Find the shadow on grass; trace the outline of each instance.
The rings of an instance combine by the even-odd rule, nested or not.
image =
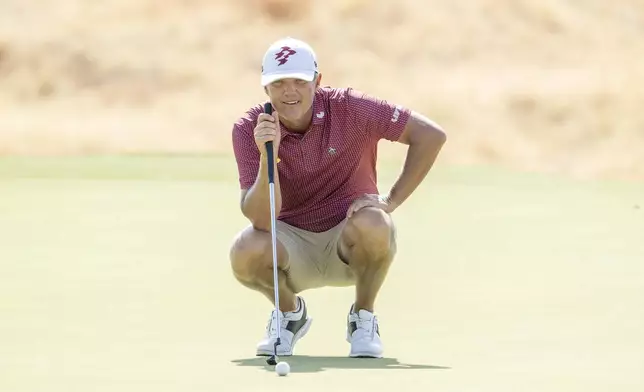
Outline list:
[[[367,358],[334,357],[328,356],[305,356],[296,355],[288,357],[283,357],[279,359],[288,362],[292,373],[308,373],[319,372],[331,369],[380,369],[403,370],[423,370],[450,369],[449,367],[430,365],[400,363],[396,358],[383,358],[379,359]],[[239,366],[262,368],[270,372],[274,372],[274,366],[268,365],[266,361],[267,357],[254,357],[250,358],[231,360]]]

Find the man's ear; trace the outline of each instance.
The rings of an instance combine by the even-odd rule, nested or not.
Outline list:
[[[317,74],[316,88],[319,88],[320,86],[321,81],[322,77],[322,74],[320,73]]]
[[[265,85],[264,90],[266,94],[267,95],[268,95],[268,91],[266,86]]]

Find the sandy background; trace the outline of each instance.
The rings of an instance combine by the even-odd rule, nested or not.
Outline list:
[[[444,163],[494,164],[587,177],[644,179],[644,3],[637,0],[607,1],[505,0],[450,1],[285,0],[257,1],[154,0],[92,2],[77,0],[3,0],[0,4],[0,154],[76,154],[138,152],[209,153],[231,151],[230,132],[232,121],[264,96],[259,84],[260,59],[267,45],[286,34],[307,40],[317,49],[325,83],[336,86],[352,86],[419,110],[443,124],[450,136],[442,157]]]

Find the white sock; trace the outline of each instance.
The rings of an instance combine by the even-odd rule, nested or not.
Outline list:
[[[302,309],[301,301],[299,297],[296,297],[297,306],[294,312],[292,313],[299,313]]]
[[[285,313],[293,314],[297,314],[301,312],[302,308],[301,301],[298,296],[297,298],[296,296],[296,300],[297,306],[296,304],[296,309],[292,311],[286,312]]]

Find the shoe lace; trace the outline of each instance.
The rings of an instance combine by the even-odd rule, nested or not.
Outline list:
[[[277,314],[274,309],[266,327],[267,336],[273,337],[277,337]],[[286,328],[289,321],[281,311],[279,316],[280,320],[280,328]]]
[[[377,319],[374,315],[372,319],[362,319],[355,314],[351,321],[355,322],[357,328],[356,332],[360,331],[360,335],[365,336],[369,336],[373,338],[376,332],[377,326]]]

